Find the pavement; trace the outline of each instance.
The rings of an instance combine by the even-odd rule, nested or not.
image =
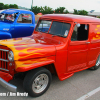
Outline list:
[[[53,77],[52,82],[50,87],[46,93],[39,97],[34,98],[29,96],[25,97],[27,96],[0,96],[0,100],[100,100],[100,67],[98,70],[94,71],[89,70],[85,70],[80,72],[75,73],[73,76],[63,81],[60,81],[57,76],[52,75],[54,76]],[[25,92],[23,88],[23,81],[20,79],[16,79],[9,82],[12,84],[13,84],[18,87],[18,91],[19,93],[23,93]],[[4,87],[0,86],[0,93],[10,93],[10,91],[6,90]],[[89,94],[90,92],[90,96]]]

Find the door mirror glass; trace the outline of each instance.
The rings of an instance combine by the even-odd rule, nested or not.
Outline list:
[[[88,28],[86,24],[85,26],[85,30],[89,29]]]
[[[80,28],[80,24],[79,23],[76,24],[78,28],[79,26]]]

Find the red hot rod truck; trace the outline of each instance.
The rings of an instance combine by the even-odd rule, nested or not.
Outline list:
[[[36,97],[41,95],[46,92],[50,85],[52,78],[52,74],[56,74],[61,81],[62,81],[70,77],[76,72],[84,70],[89,68],[90,69],[95,70],[99,68],[100,62],[100,19],[91,17],[85,16],[66,14],[50,14],[40,17],[36,27],[32,35],[32,36],[22,38],[18,38],[5,40],[0,40],[0,84],[11,91],[16,92],[17,88],[17,87],[9,83],[8,82],[18,75],[21,77],[21,75],[24,75],[23,86],[24,88],[31,96]]]

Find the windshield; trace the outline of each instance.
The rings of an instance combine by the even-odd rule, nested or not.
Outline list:
[[[1,14],[0,19],[2,21],[10,21],[14,22],[14,21],[16,17],[16,15],[14,14]]]
[[[68,34],[70,29],[71,24],[62,22],[58,22],[54,21],[52,24],[51,28],[49,32],[49,34],[51,34],[63,37],[67,37]]]
[[[41,22],[40,20],[37,26],[36,31],[43,32],[45,33],[48,32],[49,29],[52,21],[41,20]]]
[[[44,33],[53,34],[51,35],[56,36],[67,37],[70,29],[71,24],[69,23],[67,23],[55,21],[51,22],[53,21],[41,20],[40,19],[39,23],[38,23],[35,31],[44,32]]]

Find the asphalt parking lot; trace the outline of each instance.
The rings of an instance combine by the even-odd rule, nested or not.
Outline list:
[[[53,79],[50,87],[47,92],[43,95],[39,97],[35,98],[33,98],[29,96],[28,97],[22,96],[0,96],[0,100],[100,100],[100,67],[98,70],[94,71],[86,70],[76,73],[71,77],[63,81],[60,81],[57,76],[53,76]],[[9,82],[17,86],[18,88],[18,92],[23,93],[25,92],[22,85],[23,81],[20,79],[16,79]],[[0,87],[0,93],[7,93],[10,92],[1,86]],[[89,92],[92,95],[88,95]],[[87,99],[84,98],[88,97],[87,98]]]

